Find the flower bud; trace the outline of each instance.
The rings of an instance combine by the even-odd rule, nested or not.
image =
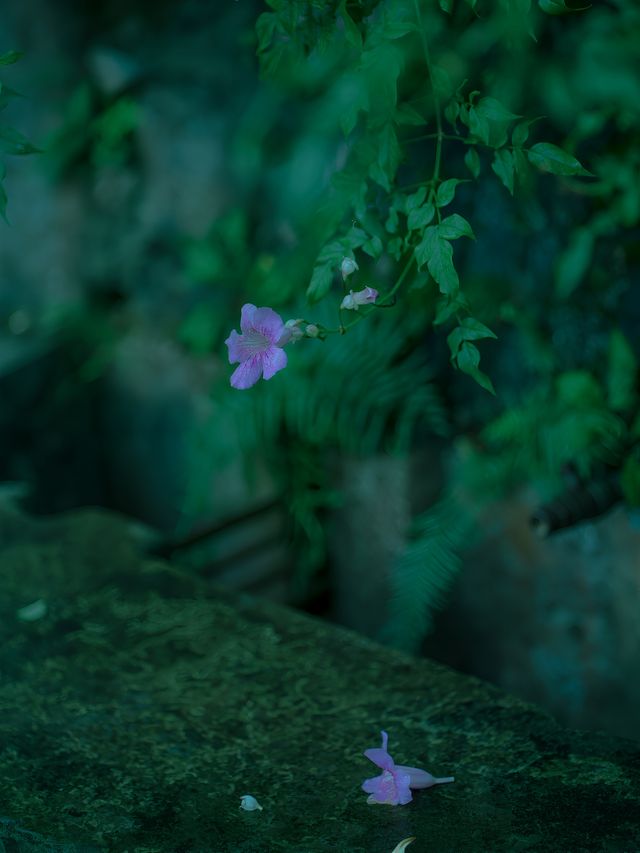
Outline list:
[[[350,275],[359,269],[358,265],[354,259],[348,257],[344,257],[341,263],[340,269],[344,281]]]
[[[242,795],[241,798],[240,808],[248,811],[259,810],[263,810],[263,808],[258,802],[252,795]]]
[[[378,296],[378,292],[374,289],[370,287],[367,287],[362,290],[357,292],[351,291],[344,297],[340,307],[341,309],[350,310],[358,310],[360,305],[369,304],[373,304]]]
[[[284,329],[277,342],[278,346],[282,347],[291,342],[294,343],[303,337],[304,333],[300,327],[305,321],[301,318],[296,319],[289,319],[284,325]]]
[[[319,337],[320,331],[317,325],[313,324],[308,324],[305,329],[305,335],[311,338],[315,338]]]

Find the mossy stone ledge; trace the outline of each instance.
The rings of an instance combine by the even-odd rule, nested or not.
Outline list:
[[[640,851],[640,745],[598,734],[564,730],[546,714],[490,686],[426,660],[414,660],[348,632],[281,607],[215,589],[169,565],[146,559],[127,521],[102,511],[83,511],[38,521],[3,509],[0,516],[0,851],[15,853],[115,851],[246,853],[391,853],[401,839],[416,836],[409,853],[477,851]],[[455,783],[415,792],[411,804],[396,807],[367,805],[361,783],[379,772],[361,753],[380,744],[380,729],[389,732],[389,751],[397,762],[425,768],[436,775],[455,775]],[[241,811],[239,798],[249,793],[263,805],[263,811]],[[30,613],[22,608],[42,600]]]

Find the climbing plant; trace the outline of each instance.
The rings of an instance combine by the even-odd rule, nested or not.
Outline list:
[[[28,140],[25,136],[9,124],[0,121],[0,170],[0,214],[6,222],[7,195],[4,185],[4,180],[6,173],[6,167],[4,161],[4,155],[23,155],[34,153],[37,149]],[[19,96],[16,91],[0,80],[0,111],[5,110],[12,100]],[[11,65],[18,61],[21,53],[11,50],[0,55],[0,67]]]
[[[640,223],[639,136],[633,64],[640,23],[637,3],[611,0],[593,9],[577,2],[514,0],[271,0],[256,24],[256,46],[265,85],[281,99],[278,181],[269,185],[267,218],[288,236],[257,252],[236,285],[237,304],[268,305],[293,319],[270,318],[259,361],[248,365],[261,315],[243,315],[243,328],[228,338],[238,389],[255,385],[261,375],[274,380],[236,396],[240,423],[258,446],[274,452],[274,471],[287,464],[287,449],[295,445],[297,462],[286,478],[286,490],[311,547],[302,549],[317,569],[324,556],[322,513],[335,502],[335,489],[323,463],[328,449],[364,454],[412,448],[428,433],[449,439],[462,460],[449,473],[455,488],[415,522],[407,550],[397,561],[389,639],[415,648],[457,572],[470,525],[458,488],[471,489],[475,501],[532,482],[548,497],[561,494],[567,469],[580,484],[611,475],[629,505],[640,505],[640,431],[638,375],[640,305],[630,285],[638,266],[637,236]],[[329,152],[322,163],[296,142],[310,125],[316,128],[315,148]],[[285,184],[292,174],[314,190],[296,196]]]

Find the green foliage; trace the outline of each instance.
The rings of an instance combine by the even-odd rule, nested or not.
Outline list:
[[[550,15],[563,15],[586,10],[592,7],[589,6],[571,7],[566,4],[565,0],[538,0],[538,4],[544,12]]]
[[[292,541],[297,544],[296,574],[293,579],[296,595],[302,595],[315,572],[324,564],[326,550],[326,511],[340,504],[341,499],[332,483],[330,461],[335,454],[365,456],[382,452],[407,453],[420,435],[431,434],[445,437],[450,431],[443,400],[433,381],[433,372],[423,354],[415,348],[415,336],[420,323],[408,318],[399,324],[397,315],[383,314],[368,324],[357,325],[350,335],[312,349],[303,341],[290,350],[290,363],[276,381],[260,385],[244,396],[230,391],[228,405],[234,413],[237,433],[248,459],[264,452],[281,486],[292,521]]]
[[[21,156],[35,153],[39,151],[24,135],[10,125],[0,122],[0,155],[16,155]],[[6,175],[6,166],[0,158],[0,215],[6,221],[7,194],[3,182]],[[0,111],[3,111],[18,94],[15,90],[0,81]],[[14,64],[19,60],[22,54],[13,50],[0,54],[0,67]]]
[[[422,17],[424,4],[402,0],[386,0],[371,4],[318,4],[302,1],[274,6],[275,11],[263,14],[258,22],[259,53],[265,74],[282,77],[285,58],[288,75],[302,72],[301,63],[318,62],[321,55],[326,66],[350,80],[350,100],[334,118],[350,142],[345,166],[332,177],[332,191],[322,211],[328,239],[320,249],[306,293],[313,303],[333,295],[340,258],[360,249],[376,259],[386,254],[398,262],[414,257],[417,270],[405,279],[409,288],[425,267],[436,287],[423,289],[438,325],[450,319],[473,319],[471,304],[461,289],[458,259],[450,241],[462,236],[474,237],[473,227],[458,211],[443,219],[441,209],[458,202],[458,189],[469,180],[444,174],[447,146],[456,141],[467,146],[464,162],[475,181],[481,174],[480,148],[491,149],[493,172],[513,197],[518,183],[525,187],[530,183],[529,162],[540,170],[564,177],[592,176],[573,155],[552,142],[536,142],[528,147],[529,131],[538,118],[524,119],[495,95],[467,89],[464,79],[456,88],[447,70],[432,60],[428,42],[433,40]],[[453,355],[452,364],[493,393],[493,384],[479,368],[480,349],[466,340]],[[434,127],[435,131],[425,136],[433,156],[417,167],[403,127]],[[418,178],[418,190],[409,196],[403,192],[401,176]],[[457,133],[449,138],[442,130],[443,115]],[[446,317],[438,304],[439,294],[453,307]],[[381,233],[371,210],[377,210],[386,225]],[[455,11],[453,1],[439,4],[448,15]],[[517,13],[526,17],[530,4],[519,4]],[[423,112],[431,100],[431,116]],[[397,282],[390,290],[394,295],[400,286]]]
[[[47,158],[50,170],[55,178],[61,178],[82,167],[98,170],[107,167],[119,167],[131,163],[135,150],[135,133],[138,123],[138,108],[136,102],[127,94],[108,100],[85,82],[73,90],[68,100],[62,124],[50,138],[47,148]]]
[[[538,481],[558,487],[560,472],[570,463],[584,479],[588,479],[597,463],[615,464],[619,459],[627,434],[624,421],[609,408],[604,390],[595,378],[586,371],[572,371],[560,374],[548,388],[536,388],[520,406],[508,410],[483,429],[483,440],[493,453],[500,455],[508,482]]]
[[[307,342],[297,343],[298,351],[291,350],[290,363],[281,381],[261,385],[252,396],[234,397],[239,413],[239,428],[248,425],[247,441],[266,445],[276,441],[281,432],[302,439],[319,448],[337,448],[346,453],[366,456],[384,450],[391,452],[408,452],[416,435],[426,430],[443,437],[449,432],[446,411],[433,380],[433,372],[422,353],[409,345],[413,337],[412,322],[396,325],[397,318],[384,315],[371,325],[361,323],[349,336],[310,349]],[[255,412],[254,420],[246,416],[247,407]],[[379,345],[379,336],[384,336],[385,347]],[[254,433],[255,418],[259,429]]]
[[[382,639],[397,647],[414,652],[418,651],[421,642],[432,626],[434,612],[445,604],[447,595],[461,568],[461,553],[468,545],[473,526],[471,515],[461,501],[451,494],[447,494],[425,512],[415,518],[408,546],[398,559],[391,577],[392,589],[389,619],[382,632]]]
[[[636,345],[615,301],[631,279],[627,267],[637,268],[632,232],[640,223],[640,185],[636,146],[640,133],[632,68],[640,20],[636,4],[618,0],[615,11],[553,0],[502,0],[498,3],[410,0],[382,0],[322,3],[275,1],[257,23],[262,72],[297,97],[316,98],[335,137],[335,151],[323,201],[313,211],[313,224],[298,223],[300,242],[316,246],[316,262],[307,272],[308,296],[317,312],[328,302],[336,308],[347,289],[370,285],[380,291],[379,303],[397,314],[419,307],[423,323],[446,335],[451,364],[485,390],[499,395],[479,402],[472,383],[449,376],[441,367],[436,382],[453,390],[450,413],[453,429],[481,436],[480,451],[469,454],[485,482],[500,488],[533,480],[557,487],[562,467],[570,463],[587,479],[600,464],[623,466],[627,483],[634,482],[633,424],[638,412]],[[371,308],[346,325],[345,337],[324,342],[320,361],[339,381],[317,409],[296,397],[282,404],[274,423],[287,422],[294,436],[308,435],[349,450],[349,424],[377,422],[373,413],[359,415],[360,396],[378,386],[368,380],[352,394],[335,391],[350,383],[326,354],[336,351],[352,368],[358,361],[361,326],[370,326],[367,342],[376,338],[381,311]],[[358,285],[342,283],[338,270],[343,256],[358,259]],[[503,204],[487,211],[491,182],[498,183]],[[393,419],[381,430],[360,446],[375,451]],[[493,252],[491,273],[476,272]],[[325,431],[342,423],[345,429],[339,439]],[[270,404],[278,405],[274,387],[265,388]],[[612,258],[617,259],[616,285],[612,284]],[[390,346],[387,337],[378,339],[379,351]],[[323,383],[315,378],[313,384],[312,400]],[[313,418],[299,415],[309,405]]]

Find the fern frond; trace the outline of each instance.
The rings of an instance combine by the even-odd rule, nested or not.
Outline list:
[[[254,439],[262,444],[277,441],[280,434],[295,436],[318,446],[329,446],[351,453],[364,455],[386,449],[400,451],[408,449],[416,432],[421,429],[443,436],[448,433],[448,417],[424,354],[414,351],[408,355],[404,330],[385,318],[377,323],[368,319],[344,337],[326,344],[304,341],[289,350],[289,366],[275,380],[251,390],[250,403],[241,414],[238,427],[245,431],[258,424]],[[246,408],[254,410],[252,418]]]
[[[408,651],[417,651],[423,639],[432,627],[434,612],[443,606],[450,589],[461,568],[461,554],[467,544],[473,524],[469,511],[451,494],[447,494],[425,512],[415,519],[409,544],[398,560],[391,575],[392,593],[389,618],[382,632],[382,639],[390,644]]]

